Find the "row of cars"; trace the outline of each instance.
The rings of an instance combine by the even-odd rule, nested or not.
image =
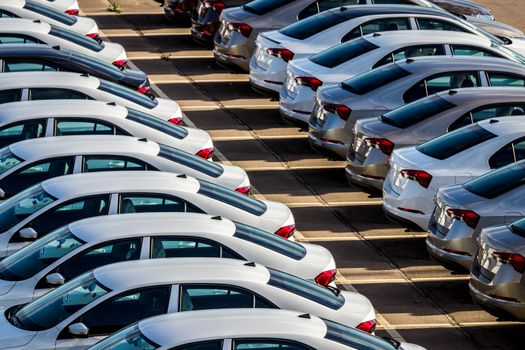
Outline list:
[[[313,148],[332,158],[347,159],[346,172],[349,182],[367,191],[382,191],[382,207],[387,217],[408,227],[428,231],[427,248],[432,257],[450,270],[471,273],[470,290],[474,300],[493,313],[525,319],[523,279],[525,275],[524,222],[525,135],[523,125],[525,108],[525,35],[518,30],[487,18],[453,14],[431,4],[414,6],[402,1],[402,5],[341,4],[303,18],[297,10],[305,3],[256,0],[244,6],[223,10],[221,26],[215,36],[215,58],[219,63],[233,65],[248,71],[251,84],[255,90],[272,97],[279,96],[279,109],[284,120],[308,130],[308,140]],[[265,24],[286,17],[288,22],[280,29],[266,28]]]
[[[294,242],[295,220],[289,208],[281,203],[256,199],[250,195],[251,187],[247,173],[239,167],[212,162],[213,143],[206,131],[182,126],[184,116],[176,102],[156,97],[145,73],[128,69],[125,48],[101,39],[97,30],[82,32],[56,24],[51,19],[62,18],[61,0],[41,0],[37,19],[23,12],[3,8],[10,0],[0,3],[1,16],[0,29],[0,54],[3,70],[0,76],[0,291],[0,348],[17,349],[171,349],[213,350],[218,349],[351,349],[418,350],[421,346],[375,337],[375,311],[370,301],[358,292],[342,291],[335,286],[336,264],[330,252],[319,245]],[[23,9],[35,8],[33,0],[21,0]],[[83,18],[66,14],[78,23]]]

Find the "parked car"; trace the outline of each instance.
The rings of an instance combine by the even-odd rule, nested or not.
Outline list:
[[[70,15],[77,16],[79,13],[79,6],[77,0],[33,0],[36,2],[45,5],[50,6],[54,8]]]
[[[183,174],[211,182],[244,194],[249,194],[251,186],[247,175],[242,168],[229,165],[218,165],[174,148],[156,143],[148,140],[125,136],[84,135],[82,136],[48,137],[22,141],[0,149],[0,154],[8,154],[9,159],[17,159],[0,167],[0,199],[6,199],[35,184],[57,176],[91,172],[110,171],[162,171]]]
[[[90,348],[90,350],[111,350],[132,343],[143,349],[161,349],[214,350],[275,349],[305,350],[312,349],[337,350],[374,349],[393,350],[397,348],[405,350],[417,350],[424,349],[414,344],[400,343],[390,338],[381,338],[361,332],[353,328],[308,314],[285,310],[233,309],[235,310],[211,310],[163,315],[141,321],[114,334]],[[207,333],[195,332],[195,329],[205,329]],[[232,346],[225,347],[231,342]]]
[[[311,313],[346,326],[373,331],[367,324],[375,322],[375,312],[369,300],[360,293],[332,290],[294,276],[253,263],[229,259],[201,258],[175,259],[154,259],[139,261],[123,262],[97,268],[70,281],[29,304],[4,309],[0,316],[0,343],[5,347],[43,348],[45,343],[64,349],[82,349],[94,344],[108,335],[143,319],[168,313],[188,313],[199,310],[236,308],[285,309]]]
[[[183,115],[179,106],[175,101],[156,97],[152,95],[145,95],[134,90],[109,81],[94,77],[84,73],[54,72],[20,72],[16,73],[6,73],[0,74],[0,104],[11,102],[45,100],[94,100],[117,104],[143,113],[150,114],[158,118],[178,125],[182,123]]]
[[[525,298],[525,287],[522,282],[525,270],[524,246],[525,240],[525,220],[522,219],[509,224],[486,228],[481,231],[478,242],[478,249],[470,269],[470,292],[475,302],[483,307],[493,314],[506,317],[510,315],[520,320],[525,320],[523,302]]]
[[[167,18],[175,22],[180,25],[190,25],[191,21],[191,16],[193,12],[197,6],[198,0],[164,0],[162,5]]]
[[[118,262],[145,259],[180,258],[191,257],[211,257],[254,261],[270,268],[289,273],[322,285],[333,285],[336,269],[334,259],[328,250],[318,245],[297,243],[285,240],[270,233],[223,218],[193,213],[144,213],[138,214],[111,215],[81,220],[62,227],[23,248],[0,262],[0,282],[2,286],[0,297],[0,306],[5,308],[30,302],[40,297],[56,287],[92,269]]]
[[[525,86],[525,65],[504,59],[492,57],[457,56],[453,57],[418,57],[395,62],[372,70],[338,84],[319,88],[317,95],[317,102],[309,122],[309,141],[313,148],[344,158],[352,141],[353,130],[356,120],[368,117],[379,117],[387,112],[406,104],[438,92],[458,88],[498,86]]]
[[[513,222],[525,216],[525,198],[524,193],[525,161],[520,161],[490,172],[466,183],[443,187],[439,189],[436,195],[436,206],[428,227],[429,235],[426,241],[427,248],[433,258],[451,270],[468,271],[474,259],[477,250],[476,241],[482,229],[486,227]]]
[[[193,154],[204,159],[209,159],[212,155],[214,150],[212,141],[208,133],[203,130],[178,126],[143,112],[109,103],[91,100],[39,100],[22,102],[4,103],[0,109],[0,148],[20,141],[44,137],[59,136],[90,135],[122,135],[143,138]],[[189,155],[183,155],[189,157],[196,166],[203,163]]]
[[[195,212],[222,216],[278,235],[285,238],[291,238],[295,229],[293,215],[288,207],[280,203],[255,199],[206,181],[166,172],[116,171],[88,173],[62,176],[46,180],[21,192],[0,204],[0,256],[6,256],[28,244],[32,240],[39,238],[60,227],[75,221],[91,217],[106,215],[151,212]],[[2,165],[12,162],[14,158],[2,154]]]
[[[389,168],[388,162],[392,151],[398,149],[419,144],[472,123],[492,118],[521,115],[525,109],[525,89],[512,87],[492,87],[488,88],[466,88],[441,92],[408,104],[385,114],[377,118],[369,118],[357,120],[352,138],[352,144],[346,156],[347,164],[345,170],[348,179],[352,184],[381,191]],[[373,147],[375,143],[384,147]]]
[[[520,160],[525,159],[525,109],[518,108],[522,116],[485,120],[456,130],[419,145],[395,150],[392,154],[390,161],[391,167],[383,185],[383,209],[388,217],[417,226],[426,232],[434,206],[433,200],[438,189],[444,186],[463,183],[490,171]]]
[[[469,18],[467,17],[482,18],[488,20],[495,20],[490,10],[479,4],[474,1],[468,0],[428,0],[447,11],[456,15],[460,17]]]
[[[125,67],[127,62],[127,56],[123,47],[119,44],[109,42],[97,41],[64,28],[43,22],[24,19],[15,19],[7,18],[0,21],[0,44],[46,44],[50,46],[57,46],[96,58],[112,64],[118,67]]]

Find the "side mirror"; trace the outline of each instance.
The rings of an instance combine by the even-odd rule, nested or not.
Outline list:
[[[65,282],[65,278],[59,273],[53,273],[51,274],[46,276],[46,280],[47,284],[54,286],[63,285]]]
[[[88,327],[84,324],[80,322],[72,324],[68,327],[68,332],[72,335],[76,337],[88,337],[89,331]]]
[[[27,228],[22,229],[19,231],[19,235],[24,239],[29,239],[33,240],[37,238],[38,237],[38,233],[32,228],[31,227],[27,227]]]
[[[4,190],[0,188],[0,199],[6,198],[5,197],[5,192]]]

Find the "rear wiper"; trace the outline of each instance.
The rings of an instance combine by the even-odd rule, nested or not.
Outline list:
[[[398,341],[390,337],[383,337],[384,340],[388,342],[396,349],[400,349],[401,343]]]
[[[326,286],[326,288],[333,292],[336,296],[339,296],[341,294],[341,290],[339,288],[331,286]]]

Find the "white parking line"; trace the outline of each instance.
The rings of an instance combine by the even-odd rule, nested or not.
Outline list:
[[[443,323],[426,323],[408,324],[390,325],[387,327],[381,325],[376,328],[379,330],[384,330],[388,332],[390,328],[390,330],[408,330],[417,329],[450,328],[457,328],[462,327],[466,328],[473,327],[497,327],[520,326],[525,325],[525,322],[513,321],[484,321],[480,322],[458,322],[457,324]]]
[[[468,275],[464,276],[451,276],[433,277],[411,278],[408,279],[400,277],[399,278],[395,278],[357,279],[348,279],[344,277],[338,281],[338,283],[345,284],[359,285],[362,284],[405,284],[416,283],[435,282],[456,281],[460,282],[465,281],[469,281],[470,277]]]
[[[367,240],[379,240],[402,239],[419,239],[428,237],[426,233],[408,233],[405,235],[400,234],[392,235],[368,235],[362,233],[361,235]],[[348,241],[355,241],[362,240],[362,238],[355,236],[338,236],[334,237],[312,237],[304,238],[309,242],[327,242]]]

